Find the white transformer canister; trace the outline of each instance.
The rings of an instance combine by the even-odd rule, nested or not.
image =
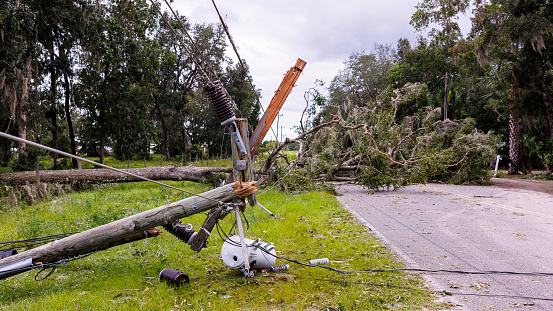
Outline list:
[[[260,270],[272,268],[276,261],[276,251],[273,243],[264,242],[259,239],[254,240],[248,239],[244,239],[247,247],[247,253],[250,264],[251,270]],[[239,236],[235,235],[224,241],[221,251],[221,259],[225,265],[232,269],[240,269],[244,267],[244,263]],[[261,247],[271,254],[268,254],[259,248]]]

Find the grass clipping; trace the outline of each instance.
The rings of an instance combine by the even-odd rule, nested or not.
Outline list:
[[[214,229],[207,248],[198,253],[191,251],[188,246],[166,232],[154,238],[122,245],[61,266],[48,278],[40,282],[34,281],[34,271],[12,277],[2,282],[0,288],[0,310],[7,310],[163,310],[379,310],[383,309],[410,310],[432,307],[433,296],[426,292],[379,286],[352,284],[358,282],[378,284],[390,284],[421,289],[423,284],[415,275],[403,273],[368,274],[339,274],[323,269],[306,267],[290,263],[290,270],[278,273],[257,273],[254,278],[257,282],[244,278],[240,271],[228,269],[220,260],[221,240]],[[292,195],[272,190],[262,195],[259,200],[278,217],[272,218],[260,209],[247,208],[244,214],[246,218],[246,237],[263,239],[275,243],[277,255],[305,262],[317,258],[327,257],[332,260],[330,267],[349,270],[394,268],[399,266],[384,247],[370,236],[366,228],[358,224],[350,214],[342,209],[334,197],[326,193],[312,192]],[[156,185],[142,182],[123,184],[107,189],[68,194],[24,208],[14,208],[0,213],[0,236],[6,241],[84,230],[133,214],[165,204],[166,197],[171,201],[182,199],[186,194],[174,192]],[[159,281],[158,276],[163,268],[173,268],[190,276],[190,283],[176,288]],[[208,190],[207,185],[184,182],[168,182],[174,186],[198,193]],[[196,215],[181,221],[192,223],[196,229],[204,222],[205,215]],[[228,215],[221,223],[221,232],[229,233],[235,220]],[[276,264],[287,264],[284,260],[278,259]]]

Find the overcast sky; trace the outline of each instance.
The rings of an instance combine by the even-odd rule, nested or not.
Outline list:
[[[248,64],[256,88],[261,89],[261,104],[266,108],[280,84],[285,73],[300,58],[308,63],[281,111],[280,124],[284,126],[283,132],[285,137],[293,138],[297,136],[291,129],[294,125],[299,125],[300,116],[305,106],[304,92],[315,85],[316,78],[328,83],[344,67],[343,62],[354,51],[370,51],[375,43],[396,45],[399,38],[407,38],[414,44],[416,34],[409,22],[417,0],[403,0],[381,1],[359,0],[334,1],[324,0],[276,0],[271,1],[255,0],[216,0],[217,7],[228,25],[231,34],[239,49],[239,54]],[[175,0],[172,6],[193,23],[220,23],[211,0]],[[229,44],[227,55],[237,62],[237,58]],[[265,139],[274,139],[274,134],[270,131]]]

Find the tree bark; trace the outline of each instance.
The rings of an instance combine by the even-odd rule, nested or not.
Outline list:
[[[70,99],[71,93],[69,80],[68,73],[64,70],[64,77],[65,99],[65,106],[64,104],[66,118],[69,132],[71,147],[71,154],[76,155],[76,146],[75,135],[71,116],[70,109]],[[77,160],[72,158],[72,167],[77,169]]]
[[[87,169],[83,170],[47,170],[41,171],[41,182],[51,183],[99,182],[132,182],[141,181],[140,179],[107,169]],[[232,172],[232,168],[222,167],[197,167],[193,166],[179,167],[167,167],[154,167],[126,169],[125,171],[154,180],[173,180],[180,181],[184,180],[197,182],[211,174],[220,173],[228,173]],[[0,182],[11,185],[23,185],[34,180],[37,174],[33,171],[0,174]]]
[[[521,159],[521,138],[520,136],[521,126],[520,122],[517,117],[514,103],[510,103],[509,126],[509,158],[512,160],[509,163],[508,174],[516,174],[522,166]],[[512,98],[519,96],[514,94],[517,92],[513,90],[510,96]]]
[[[54,48],[52,43],[50,50],[50,70],[51,76],[50,95],[51,105],[49,113],[51,118],[52,144],[52,148],[59,149],[58,127],[57,122],[57,109],[56,105],[57,97],[57,70],[54,64],[55,60]],[[53,160],[54,168],[59,168],[59,157],[57,153],[53,153]]]
[[[22,139],[26,139],[28,103],[28,92],[30,80],[30,77],[26,77],[22,79],[21,100],[19,104],[17,117],[16,122],[18,129],[18,137]],[[18,155],[22,156],[26,154],[26,142],[18,142]],[[32,68],[31,66],[32,62],[32,57],[29,57],[26,62],[27,71],[31,76]]]
[[[184,149],[183,153],[188,153],[188,152],[190,148],[191,143],[191,139],[189,135],[188,134],[186,127],[183,124],[183,139]]]
[[[160,121],[163,133],[163,138],[165,151],[167,159],[171,159],[170,153],[169,150],[169,145],[168,130],[164,115],[163,114],[159,105],[158,99],[159,98],[155,97],[154,102],[157,114]]]
[[[543,103],[546,109],[547,118],[550,132],[549,133],[551,139],[553,139],[553,103],[550,95],[549,88],[543,69],[543,65],[541,59],[537,62],[537,74],[540,81],[541,95]]]
[[[186,217],[197,214],[218,206],[220,202],[228,202],[241,196],[241,193],[250,191],[256,185],[248,185],[244,188],[238,189],[233,189],[234,184],[224,186],[201,194],[201,196],[195,196],[162,206],[103,225],[29,250],[0,260],[0,266],[30,257],[34,258],[32,263],[41,262],[55,262],[59,260],[85,254],[113,246],[114,241],[119,241],[129,236],[141,235],[143,231]]]

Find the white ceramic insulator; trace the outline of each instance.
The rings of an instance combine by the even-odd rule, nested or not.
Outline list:
[[[309,261],[309,264],[314,265],[318,265],[327,264],[331,261],[327,258],[320,258],[318,259],[313,259]]]
[[[247,254],[251,269],[256,270],[268,269],[274,266],[277,258],[271,255],[277,255],[273,243],[264,242],[259,239],[254,240],[248,239],[244,239],[247,246]],[[221,251],[221,259],[225,265],[232,269],[240,269],[244,267],[244,262],[240,244],[239,236],[235,235],[226,240],[223,244]],[[268,254],[260,249],[261,247],[271,254]]]

